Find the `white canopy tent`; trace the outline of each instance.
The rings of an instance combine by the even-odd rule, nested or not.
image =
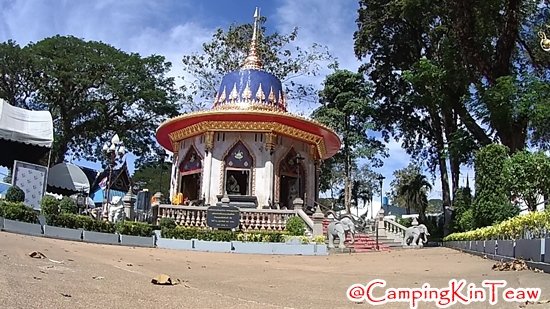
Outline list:
[[[0,99],[0,138],[13,141],[44,147],[51,148],[53,141],[53,124],[52,117],[49,111],[33,111],[15,107]]]
[[[53,141],[53,122],[52,117],[49,111],[33,111],[15,107],[0,99],[0,165],[12,167],[14,160],[36,163],[51,149]]]

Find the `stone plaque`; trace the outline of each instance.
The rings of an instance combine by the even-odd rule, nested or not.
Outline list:
[[[229,229],[238,228],[240,223],[240,211],[237,207],[229,206],[212,206],[207,208],[207,226],[212,228],[225,229]]]

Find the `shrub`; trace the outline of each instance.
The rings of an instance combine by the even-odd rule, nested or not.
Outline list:
[[[54,226],[69,228],[74,229],[83,229],[89,231],[101,232],[108,233],[115,233],[115,227],[112,223],[105,221],[99,221],[87,216],[82,215],[70,214],[66,213],[62,213],[51,217],[51,221],[47,223]]]
[[[146,223],[140,222],[125,221],[121,221],[116,224],[115,228],[117,233],[124,235],[140,236],[147,237],[152,236],[152,226]]]
[[[482,227],[503,221],[518,214],[518,208],[513,205],[510,201],[510,191],[504,170],[505,163],[508,158],[508,147],[496,144],[492,144],[482,148],[476,153],[475,160],[475,197],[472,206],[474,223],[475,227]]]
[[[59,211],[60,213],[77,214],[78,212],[78,207],[75,200],[69,197],[63,197],[61,201],[59,203]]]
[[[521,215],[504,221],[500,223],[470,231],[461,233],[453,233],[444,238],[445,241],[474,240],[508,239],[518,239],[524,237],[538,238],[543,237],[546,231],[550,229],[550,210],[546,210],[545,212],[533,212],[526,215]]]
[[[313,238],[313,242],[315,242],[317,244],[325,244],[326,240],[326,237],[323,235],[318,235]]]
[[[228,231],[230,230],[210,230],[178,226],[174,228],[170,228],[162,227],[161,234],[163,238],[168,238],[183,239],[187,240],[194,239],[212,241],[232,241],[263,242],[284,242],[284,232],[268,231],[247,233]]]
[[[413,219],[414,218],[399,218],[395,221],[398,223],[404,226],[405,227],[410,227],[412,223]]]
[[[270,231],[266,231],[262,232],[257,232],[241,233],[237,234],[237,240],[245,242],[284,242],[286,233],[282,232]]]
[[[47,195],[42,198],[40,203],[41,207],[41,212],[44,216],[46,219],[47,224],[52,224],[50,221],[53,219],[51,218],[59,214],[59,207],[60,201],[55,198]]]
[[[7,219],[21,221],[31,223],[38,223],[38,216],[36,212],[31,208],[20,202],[0,201],[0,216]]]
[[[176,226],[175,220],[171,218],[161,218],[159,222],[159,226],[162,228],[175,228]]]
[[[292,216],[294,217],[289,218],[286,223],[286,230],[290,236],[303,236],[305,233],[305,223],[301,218],[297,216]]]
[[[6,201],[11,202],[24,202],[25,198],[25,194],[23,190],[16,186],[11,186],[7,191],[5,198]]]

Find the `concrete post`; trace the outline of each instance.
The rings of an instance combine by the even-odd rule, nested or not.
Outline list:
[[[300,209],[305,210],[303,209],[304,203],[304,201],[300,198],[299,197],[293,200],[293,206],[295,210]]]
[[[315,212],[312,216],[313,224],[313,236],[317,236],[324,235],[323,228],[323,221],[325,217],[319,206],[318,205]]]
[[[221,201],[222,206],[230,206],[230,200],[227,194],[227,191],[222,198]]]
[[[159,207],[161,203],[162,193],[160,192],[154,193],[151,205],[151,212],[152,220],[153,224],[157,224],[158,218]]]
[[[381,208],[378,213],[377,220],[378,224],[377,228],[379,237],[380,236],[386,236],[386,232],[384,222],[384,209]]]
[[[125,216],[127,220],[134,220],[134,206],[136,199],[135,195],[132,193],[131,188],[130,189],[127,193],[123,198],[123,204],[124,208]]]

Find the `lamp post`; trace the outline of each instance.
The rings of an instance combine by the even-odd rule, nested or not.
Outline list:
[[[159,178],[160,176],[159,187],[159,192],[162,194],[162,179],[164,167],[164,163],[166,158],[168,155],[164,149],[162,148],[156,153],[159,155],[160,159],[160,173]],[[162,199],[162,195],[161,196],[161,201]]]
[[[111,184],[112,176],[112,172],[116,164],[118,156],[123,157],[126,151],[119,137],[116,133],[111,139],[111,143],[104,143],[102,150],[107,160],[109,171],[106,188],[106,193],[105,197],[106,201],[103,206],[103,217],[104,219],[108,218],[108,206],[110,195]]]
[[[378,179],[380,183],[381,206],[376,218],[376,249],[379,250],[379,225],[380,221],[383,217],[384,211],[382,207],[383,205],[383,180],[386,178],[382,175],[379,175]]]

